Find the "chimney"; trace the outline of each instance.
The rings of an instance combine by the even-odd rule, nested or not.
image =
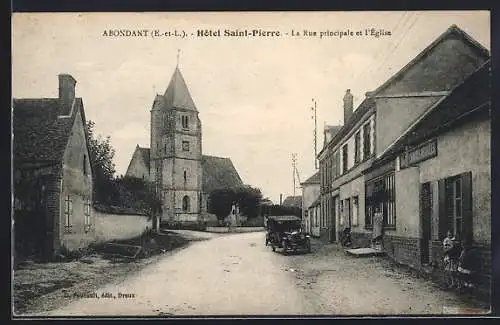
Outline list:
[[[350,91],[350,89],[347,89],[343,99],[344,103],[344,126],[352,115],[353,113],[353,96]]]
[[[59,89],[60,111],[60,115],[70,115],[72,107],[75,96],[75,89],[76,81],[71,75],[67,74],[59,74]]]

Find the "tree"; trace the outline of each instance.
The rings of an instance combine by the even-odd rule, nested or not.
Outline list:
[[[95,136],[95,122],[88,120],[85,126],[87,138],[94,185],[94,200],[102,203],[109,204],[118,199],[118,195],[114,180],[115,169],[115,165],[113,162],[115,151],[111,144],[111,139],[108,135],[105,139],[101,135]]]
[[[216,215],[219,221],[222,221],[230,213],[233,204],[237,203],[240,208],[240,212],[249,219],[257,217],[260,213],[260,203],[262,199],[262,194],[260,189],[246,185],[241,187],[233,188],[220,189],[212,191],[209,196],[209,212]]]
[[[119,177],[115,179],[116,188],[118,189],[118,193],[119,201],[115,203],[119,206],[135,210],[135,211],[144,213],[151,218],[158,216],[161,212],[161,200],[155,195],[154,184],[139,178],[126,176],[124,177]]]
[[[226,216],[230,213],[232,205],[234,201],[235,197],[235,193],[233,189],[218,189],[212,191],[209,195],[209,212],[217,216],[219,222],[223,221]]]
[[[246,185],[235,190],[235,200],[238,204],[240,208],[240,212],[244,215],[249,219],[257,217],[260,213],[260,203],[262,199],[262,194],[260,189],[256,188]]]

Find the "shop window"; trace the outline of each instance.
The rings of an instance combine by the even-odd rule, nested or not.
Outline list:
[[[394,229],[396,226],[395,192],[395,180],[394,173],[390,173],[388,174],[377,178],[366,183],[365,190],[365,227],[369,228],[373,227],[373,219],[375,210],[379,209],[383,214],[384,228]]]

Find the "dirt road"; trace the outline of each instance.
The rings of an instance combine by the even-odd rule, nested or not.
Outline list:
[[[313,314],[334,315],[359,314],[430,314],[457,313],[472,305],[460,301],[451,293],[441,291],[426,281],[410,277],[391,269],[378,258],[358,259],[346,256],[333,245],[314,245],[312,254],[286,256],[272,252],[270,248],[264,246],[264,232],[218,236],[206,241],[197,242],[173,255],[165,257],[120,283],[106,286],[95,292],[95,296],[82,298],[62,308],[43,314],[52,316],[115,315],[301,315]]]

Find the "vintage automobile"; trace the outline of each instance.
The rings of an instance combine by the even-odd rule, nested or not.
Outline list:
[[[267,221],[266,246],[271,246],[273,251],[276,251],[276,248],[280,248],[284,254],[286,254],[291,251],[300,251],[311,252],[311,243],[309,234],[302,231],[301,226],[301,218],[294,216],[268,216]]]

